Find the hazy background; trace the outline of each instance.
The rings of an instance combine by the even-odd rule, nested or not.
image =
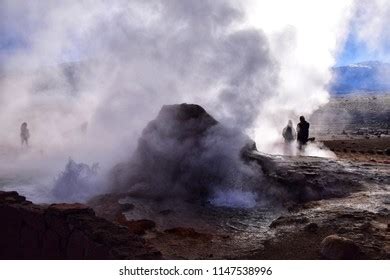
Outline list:
[[[270,153],[283,153],[280,143],[282,129],[291,118],[296,126],[299,115],[306,115],[310,122],[310,114],[329,100],[328,85],[332,78],[331,67],[339,63],[352,62],[352,49],[356,52],[355,59],[387,59],[390,34],[386,28],[390,17],[390,4],[386,0],[364,1],[277,1],[181,0],[123,0],[41,1],[0,0],[0,139],[1,167],[3,173],[44,178],[48,182],[63,168],[69,157],[84,163],[99,162],[102,172],[108,171],[113,165],[129,158],[145,125],[156,116],[162,105],[186,102],[199,104],[217,119],[227,126],[238,128],[256,140],[259,150]],[[21,151],[19,135],[20,124],[24,121],[28,122],[31,135],[29,151]],[[333,156],[328,152],[309,146],[307,155]]]

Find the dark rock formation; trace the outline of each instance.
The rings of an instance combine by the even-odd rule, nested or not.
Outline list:
[[[255,178],[257,174],[244,174],[249,172],[242,172],[244,161],[240,159],[242,149],[255,148],[254,143],[244,134],[233,129],[229,129],[220,124],[201,107],[197,105],[183,104],[163,106],[156,119],[150,122],[144,130],[139,140],[137,148],[131,160],[127,163],[121,164],[116,167],[113,173],[115,190],[126,191],[156,197],[177,196],[189,199],[205,197],[222,185],[231,185],[231,181],[239,179]]]
[[[335,260],[340,259],[348,260],[355,259],[362,259],[365,257],[358,245],[355,244],[352,240],[336,235],[330,235],[324,239],[321,243],[321,255],[327,259],[331,259]]]
[[[141,237],[129,233],[126,228],[112,223],[102,218],[96,217],[93,209],[81,204],[54,204],[47,207],[33,204],[15,192],[0,192],[0,259],[156,259],[161,257],[160,253],[147,245]]]
[[[359,169],[349,167],[348,170],[342,163],[324,158],[312,157],[300,157],[274,156],[262,154],[257,152],[247,151],[245,157],[258,163],[266,177],[271,187],[267,194],[269,199],[275,199],[281,201],[286,205],[297,203],[302,203],[315,200],[327,199],[337,197],[344,197],[356,191],[362,190],[362,181],[367,179]]]

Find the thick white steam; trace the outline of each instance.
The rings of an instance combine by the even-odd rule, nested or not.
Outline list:
[[[388,61],[390,60],[390,55],[389,51],[390,45],[390,30],[388,27],[390,23],[390,2],[386,0],[362,0],[357,2],[354,12],[355,16],[352,21],[351,26],[356,35],[358,42],[366,46],[371,55],[373,55],[383,60]]]
[[[185,102],[200,104],[217,119],[226,125],[240,128],[254,137],[261,151],[283,153],[275,144],[280,141],[282,129],[289,119],[297,120],[298,115],[309,115],[328,100],[327,85],[330,79],[329,69],[335,62],[335,56],[345,38],[347,25],[354,8],[352,1],[261,1],[249,0],[240,2],[231,0],[122,0],[40,1],[0,0],[0,32],[12,33],[17,46],[1,52],[0,92],[1,164],[3,172],[30,169],[30,174],[46,174],[50,179],[63,168],[68,158],[72,157],[77,162],[100,162],[102,173],[130,156],[143,127],[156,116],[162,105]],[[31,135],[29,151],[20,151],[19,127],[25,120],[28,124]]]
[[[261,112],[255,127],[255,140],[264,151],[274,153],[283,153],[282,148],[275,144],[281,141],[281,132],[289,119],[293,120],[294,126],[299,122],[299,116],[304,114],[310,123],[310,115],[322,105],[328,102],[329,96],[327,85],[331,78],[330,68],[335,64],[335,56],[344,42],[353,5],[353,1],[313,1],[309,0],[287,1],[278,0],[274,1],[260,1],[252,0],[250,8],[250,22],[263,29],[269,39],[273,54],[278,60],[280,69],[279,76],[279,82],[275,88],[270,99],[261,104]],[[313,148],[311,152],[305,151],[310,155],[318,155]]]

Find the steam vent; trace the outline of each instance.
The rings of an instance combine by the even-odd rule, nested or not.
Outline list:
[[[244,163],[242,156],[244,149],[255,148],[254,142],[242,132],[227,128],[219,123],[199,105],[189,104],[163,106],[157,117],[146,126],[138,142],[138,146],[130,162],[118,165],[114,172],[116,187],[119,191],[136,191],[153,196],[183,196],[187,198],[196,199],[209,195],[226,183],[232,184],[226,180],[233,180],[247,175],[237,174]],[[230,178],[235,175],[238,178]],[[262,170],[252,171],[257,172]]]

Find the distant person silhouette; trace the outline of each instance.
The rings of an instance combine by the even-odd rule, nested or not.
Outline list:
[[[289,120],[287,126],[283,129],[283,133],[282,134],[284,139],[286,143],[290,143],[294,141],[296,136],[296,132],[294,128],[293,129],[293,124],[291,120]]]
[[[30,137],[29,128],[28,130],[27,123],[25,122],[23,122],[21,126],[20,136],[21,138],[21,142],[22,146],[29,146],[28,141]]]
[[[310,124],[305,120],[304,116],[300,116],[300,121],[297,126],[297,137],[298,145],[299,149],[301,149],[306,145],[309,140],[309,130]]]
[[[294,128],[293,129],[293,124],[291,120],[289,120],[287,125],[283,130],[282,135],[284,139],[285,144],[284,145],[284,155],[292,155],[294,154],[293,150],[294,151],[292,143],[293,143],[296,137],[296,132]]]

